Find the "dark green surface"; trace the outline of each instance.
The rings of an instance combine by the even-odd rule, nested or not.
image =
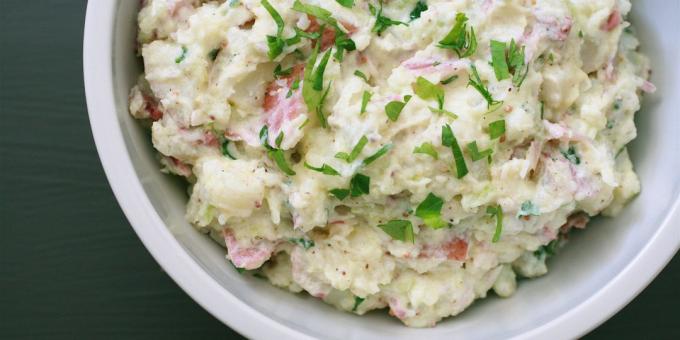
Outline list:
[[[42,1],[0,0],[0,77],[0,338],[40,337],[65,338],[238,338],[236,334],[211,316],[189,298],[156,264],[136,236],[117,205],[102,171],[90,133],[83,90],[81,46],[86,1]],[[680,258],[676,257],[652,285],[624,310],[591,334],[588,338],[616,339],[621,338],[680,338],[678,283],[680,279]]]

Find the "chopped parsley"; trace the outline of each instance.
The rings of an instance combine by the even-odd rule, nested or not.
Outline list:
[[[468,19],[464,13],[458,13],[456,16],[454,25],[447,35],[439,42],[438,47],[455,51],[459,58],[469,57],[475,53],[477,46],[476,36],[475,35],[474,30],[471,26],[469,32],[467,29],[467,23]]]
[[[442,126],[442,145],[451,148],[455,163],[456,169],[457,178],[462,178],[468,173],[468,169],[465,162],[462,151],[452,130],[450,126],[447,124]]]
[[[457,75],[453,75],[449,77],[439,82],[441,83],[439,84],[446,85],[458,79],[460,77]]]
[[[343,189],[335,188],[337,189],[332,189],[329,191],[331,195],[332,195],[337,198],[337,199],[342,200],[347,197],[350,193],[350,190],[348,189]]]
[[[438,153],[431,142],[424,142],[419,146],[415,147],[413,151],[414,154],[425,154],[430,156],[436,160],[440,159],[439,158]]]
[[[497,80],[501,81],[508,78],[512,75],[512,82],[516,87],[520,87],[528,72],[528,66],[525,65],[525,56],[524,47],[519,48],[513,39],[510,43],[509,47],[506,48],[506,43],[493,40],[491,40],[490,45],[492,60],[492,64]]]
[[[332,17],[332,13],[329,11],[321,7],[307,4],[302,4],[299,0],[295,0],[292,10],[310,15],[320,20],[333,27],[335,32],[334,41],[336,52],[334,56],[338,61],[342,61],[344,51],[352,51],[356,49],[354,41],[348,37],[346,33],[341,28],[336,19]],[[323,33],[323,30],[319,31]]]
[[[412,84],[412,88],[416,95],[424,100],[429,100],[434,99],[437,101],[439,110],[443,110],[444,100],[444,92],[443,88],[438,85],[432,83],[425,78],[421,76],[419,76],[414,84]]]
[[[294,91],[299,89],[300,80],[299,79],[295,79],[292,83],[290,87],[288,93],[287,91],[286,98],[287,98],[291,97]]]
[[[186,57],[186,56],[188,49],[184,46],[182,46],[181,49],[181,54],[175,59],[175,63],[178,64],[182,62]]]
[[[221,139],[220,148],[223,155],[230,158],[230,159],[234,160],[236,159],[230,152],[228,147],[230,142],[232,142],[230,140],[223,137],[219,139]]]
[[[520,218],[526,216],[538,216],[540,215],[540,211],[537,205],[535,205],[532,201],[528,200],[524,202],[521,205],[520,209],[517,214],[517,218]]]
[[[470,65],[472,71],[470,75],[469,74],[469,79],[468,86],[473,86],[482,96],[487,102],[487,108],[491,109],[493,107],[498,105],[502,103],[502,101],[495,101],[487,88],[483,83],[480,78],[477,70],[474,64]]]
[[[562,155],[572,163],[576,165],[580,165],[580,158],[575,148],[576,147],[572,145],[571,144],[567,150],[561,150]]]
[[[208,53],[208,57],[212,60],[210,61],[215,61],[217,57],[217,56],[221,50],[221,48],[216,48],[212,50]]]
[[[401,25],[408,26],[408,24],[400,21],[394,20],[382,15],[383,5],[382,0],[379,0],[379,8],[377,9],[371,4],[369,4],[369,9],[370,13],[376,17],[375,23],[371,31],[374,32],[379,36],[386,30],[391,26]]]
[[[306,238],[289,238],[288,241],[294,244],[296,244],[302,247],[306,250],[311,248],[315,246],[315,245],[314,241]]]
[[[352,8],[354,5],[354,0],[336,0],[336,2],[340,4],[342,6],[348,8]]]
[[[488,125],[490,138],[493,140],[501,136],[505,133],[506,129],[506,127],[505,120],[499,120],[492,122]]]
[[[267,11],[275,22],[277,26],[277,31],[276,36],[267,35],[266,37],[269,50],[268,53],[270,60],[273,60],[277,57],[282,53],[286,43],[282,36],[284,28],[284,22],[282,17],[276,10],[269,2],[268,0],[261,0],[261,4]]]
[[[492,238],[492,242],[495,243],[499,241],[502,231],[502,227],[503,213],[502,209],[500,205],[494,206],[488,206],[486,209],[486,213],[496,218],[496,225],[494,234]]]
[[[355,299],[354,304],[352,310],[352,312],[356,312],[359,305],[365,301],[365,298],[362,298],[358,296],[355,296]]]
[[[388,152],[393,146],[392,144],[385,144],[377,151],[372,155],[363,160],[362,163],[365,167],[366,166],[370,164]]]
[[[412,97],[410,95],[406,95],[406,96],[404,96],[404,101],[392,101],[388,103],[385,107],[385,110],[386,114],[391,121],[397,121],[404,107]]]
[[[413,21],[419,18],[420,18],[422,12],[426,11],[428,8],[428,6],[424,0],[419,0],[413,10],[411,11],[409,15],[410,21]]]
[[[326,175],[335,176],[340,176],[340,173],[336,170],[324,162],[321,167],[315,167],[311,165],[306,162],[304,162],[304,167],[305,167],[311,170],[319,172]]]
[[[287,69],[282,69],[281,65],[280,64],[276,66],[273,72],[275,78],[279,78],[284,77],[291,75],[293,69],[292,67]]]
[[[493,152],[491,148],[481,151],[478,150],[478,147],[476,141],[467,144],[466,146],[472,160],[474,161],[478,161],[485,158],[489,158],[489,160]]]
[[[441,219],[441,211],[443,204],[443,200],[432,193],[429,193],[427,197],[420,203],[416,209],[415,215],[423,220],[426,225],[434,229],[438,229],[446,226],[446,222]]]
[[[355,70],[353,74],[358,77],[362,79],[367,83],[369,82],[368,77],[361,71],[357,69],[358,70]]]
[[[361,114],[365,113],[366,111],[367,106],[372,96],[372,93],[366,90],[365,90],[362,95],[362,99],[360,113]]]
[[[323,76],[330,57],[330,48],[324,55],[316,68],[314,68],[320,46],[318,43],[310,56],[305,68],[304,75],[304,79],[302,93],[303,98],[310,112],[315,112],[323,129],[327,127],[327,122],[323,110],[323,103],[330,87],[330,82],[325,92],[323,90]]]
[[[456,114],[450,111],[444,109],[440,109],[432,107],[428,107],[431,112],[437,114],[443,114],[453,119],[457,119],[458,117]]]
[[[407,220],[392,220],[384,224],[378,225],[383,231],[394,239],[404,242],[409,242],[414,243],[414,239],[413,227],[411,221]]]
[[[351,197],[358,197],[362,195],[370,193],[370,177],[367,176],[360,173],[357,173],[351,178],[350,183],[350,188],[349,190]]]
[[[346,161],[347,163],[351,163],[356,159],[363,149],[368,142],[368,140],[366,136],[362,136],[357,143],[348,155],[346,152],[340,152],[336,153],[335,158],[341,159]]]
[[[259,136],[260,140],[263,145],[267,150],[268,155],[277,165],[281,171],[290,176],[297,174],[289,166],[285,157],[285,153],[280,149],[278,148],[283,138],[282,132],[276,139],[277,148],[270,146],[268,142],[268,137],[269,131],[267,125],[264,125],[260,131]]]

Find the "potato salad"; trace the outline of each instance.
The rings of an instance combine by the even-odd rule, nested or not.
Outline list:
[[[264,277],[274,285],[295,293],[304,292],[349,313],[363,314],[374,309],[384,309],[409,327],[430,327],[443,318],[461,313],[475,300],[492,292],[501,297],[512,296],[519,277],[532,278],[547,273],[546,259],[556,254],[572,228],[584,228],[593,215],[616,215],[641,189],[625,146],[637,135],[633,119],[643,92],[654,92],[648,59],[638,52],[638,40],[626,19],[632,4],[627,0],[145,0],[138,15],[138,49],[145,70],[130,94],[129,113],[148,124],[162,171],[186,178],[189,196],[186,219],[228,249],[226,258],[240,271]]]

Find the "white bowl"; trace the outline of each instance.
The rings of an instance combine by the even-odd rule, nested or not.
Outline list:
[[[189,295],[217,318],[248,337],[262,339],[336,338],[345,339],[388,337],[392,339],[425,338],[434,339],[455,337],[470,339],[509,338],[572,338],[583,334],[605,320],[625,305],[655,277],[680,246],[680,116],[677,111],[680,94],[680,55],[676,38],[680,28],[677,17],[680,12],[680,1],[635,1],[632,17],[641,38],[642,47],[653,60],[654,73],[652,80],[659,89],[655,94],[646,96],[642,110],[637,115],[638,136],[629,149],[642,183],[642,193],[615,219],[598,218],[586,231],[578,232],[564,250],[549,263],[550,274],[539,279],[522,281],[516,294],[510,299],[491,298],[476,303],[467,311],[430,329],[409,329],[379,312],[360,317],[338,311],[310,297],[292,294],[276,288],[261,280],[240,276],[225,259],[225,251],[210,239],[194,230],[184,219],[186,196],[181,182],[160,173],[147,132],[127,114],[127,94],[141,70],[133,51],[136,32],[136,15],[139,1],[120,0],[116,1],[92,1],[88,3],[84,43],[84,75],[91,126],[103,167],[119,203],[142,241],[157,261]]]

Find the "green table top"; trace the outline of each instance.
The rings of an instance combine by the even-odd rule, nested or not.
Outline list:
[[[44,0],[38,1],[0,0],[1,31],[0,74],[0,338],[44,337],[61,338],[241,338],[190,299],[157,265],[132,230],[115,200],[101,168],[89,128],[82,79],[82,38],[86,1]],[[680,281],[680,257],[676,257],[644,292],[618,314],[586,338],[680,338],[677,307],[680,302],[676,283]]]

